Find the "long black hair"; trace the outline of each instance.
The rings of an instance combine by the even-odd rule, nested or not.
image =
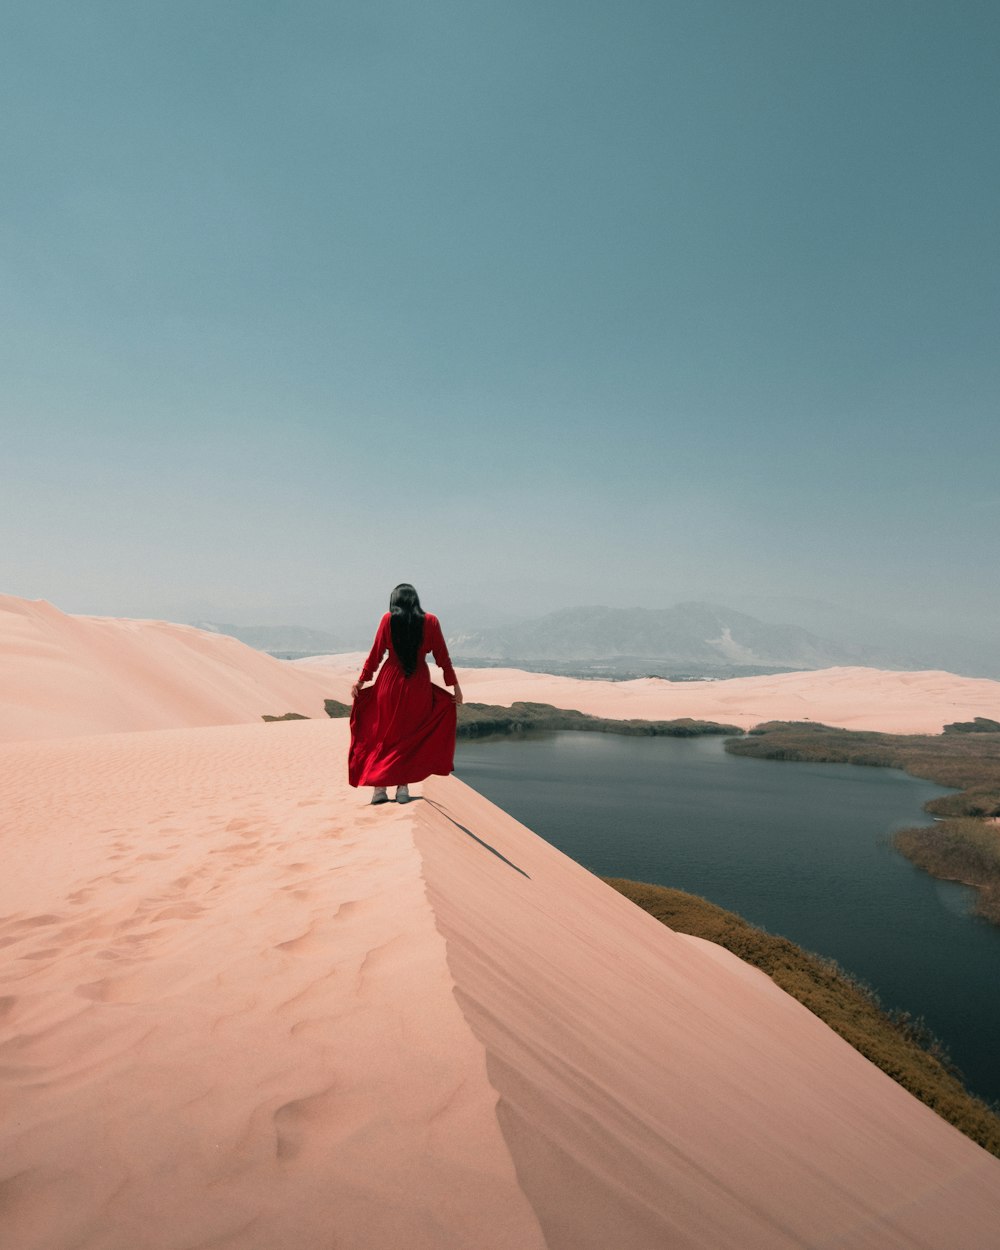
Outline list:
[[[403,583],[395,587],[390,595],[391,630],[393,646],[406,677],[412,675],[416,668],[419,648],[423,638],[425,616],[415,589],[411,584]]]

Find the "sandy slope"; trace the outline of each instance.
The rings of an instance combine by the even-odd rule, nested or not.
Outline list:
[[[0,1063],[0,1239],[19,1250],[467,1250],[812,1247],[994,1248],[1000,1219],[1000,1164],[924,1108],[758,972],[711,945],[671,933],[455,779],[434,779],[410,807],[371,808],[344,783],[345,724],[313,721],[118,734],[0,745],[0,807],[5,871],[0,879]]]
[[[190,726],[257,721],[264,712],[299,711],[308,715],[323,715],[323,681],[248,647],[233,638],[167,622],[66,615],[48,603],[0,595],[0,741],[186,725]]]

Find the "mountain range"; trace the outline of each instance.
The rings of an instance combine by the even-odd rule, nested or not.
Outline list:
[[[879,622],[816,601],[785,602],[786,619],[769,621],[731,607],[701,602],[685,602],[666,609],[586,607],[559,610],[536,619],[447,637],[454,657],[471,662],[548,667],[552,671],[586,668],[616,675],[635,673],[727,676],[773,671],[859,665],[900,670],[946,669],[967,676],[1000,677],[1000,646],[955,636],[941,636]],[[813,623],[827,629],[808,628]]]
[[[598,605],[564,608],[535,618],[504,622],[491,628],[466,628],[446,633],[453,660],[476,666],[499,665],[604,675],[725,676],[858,665],[900,670],[946,669],[962,675],[1000,678],[1000,646],[949,636],[937,636],[878,622],[817,602],[788,600],[780,605],[793,620],[769,621],[731,607],[706,602],[683,602],[668,608],[615,608]],[[236,637],[253,647],[286,658],[368,648],[368,639],[357,635],[295,626],[243,626],[200,621],[197,627]]]
[[[585,606],[560,610],[531,621],[449,637],[449,646],[457,659],[488,660],[495,663],[552,662],[621,670],[637,666],[651,672],[659,668],[684,668],[694,672],[824,668],[839,665],[884,664],[886,658],[871,648],[846,646],[818,636],[797,625],[769,624],[729,608],[710,604],[689,602],[662,609]]]

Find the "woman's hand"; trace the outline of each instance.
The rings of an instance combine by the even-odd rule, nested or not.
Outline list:
[[[353,701],[357,698],[361,688],[361,684],[359,680],[353,684],[351,688],[351,697]]]
[[[456,681],[454,688],[454,697],[456,705],[461,705],[464,701],[464,697],[462,693],[460,685]]]

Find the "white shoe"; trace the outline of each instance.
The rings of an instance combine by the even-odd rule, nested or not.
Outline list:
[[[376,805],[388,802],[389,800],[386,787],[375,787],[371,802],[372,805]]]
[[[408,785],[405,784],[397,786],[395,800],[398,803],[408,803],[411,797],[408,789]]]

